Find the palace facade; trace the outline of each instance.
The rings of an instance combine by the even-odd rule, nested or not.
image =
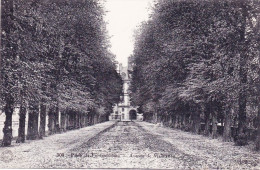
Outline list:
[[[137,108],[139,107],[133,106],[131,105],[129,93],[129,88],[131,76],[131,65],[127,64],[129,65],[127,67],[123,67],[120,63],[117,70],[120,75],[121,75],[123,82],[123,96],[119,97],[121,98],[121,102],[117,104],[113,107],[113,113],[110,114],[109,119],[110,120],[115,120],[126,121],[137,120],[142,121],[143,119],[143,114],[140,113],[139,114]]]

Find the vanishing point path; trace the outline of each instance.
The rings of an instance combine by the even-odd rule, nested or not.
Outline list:
[[[28,141],[24,144],[13,144],[13,146],[6,148],[0,148],[0,164],[0,168],[159,168],[182,169],[260,169],[260,154],[252,152],[249,148],[234,146],[233,143],[225,143],[218,139],[212,139],[199,135],[194,135],[190,133],[163,127],[159,127],[153,124],[144,122],[107,122],[77,130],[70,131],[66,133],[53,135],[37,141]],[[1,158],[6,153],[8,157]]]

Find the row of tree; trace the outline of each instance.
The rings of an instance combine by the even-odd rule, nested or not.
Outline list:
[[[6,116],[5,124],[3,130],[4,134],[2,145],[7,146],[11,144],[12,136],[12,116],[15,108],[19,106],[19,132],[17,142],[24,142],[25,138],[25,127],[26,113],[28,113],[28,126],[27,139],[31,139],[42,138],[45,134],[46,114],[49,119],[48,129],[50,134],[57,132],[60,129],[76,128],[106,120],[112,109],[112,105],[120,100],[120,95],[122,92],[122,81],[116,70],[115,56],[109,50],[109,45],[104,16],[103,5],[94,0],[46,0],[42,1],[34,0],[2,0],[1,33],[1,68],[0,105]]]
[[[250,129],[259,129],[254,131],[256,149],[260,150],[260,68],[259,64],[260,60],[260,1],[256,0],[205,0],[201,1],[171,0],[162,0],[157,2],[153,8],[152,13],[149,20],[141,25],[139,30],[136,33],[136,39],[133,57],[134,61],[133,79],[131,85],[131,92],[132,102],[140,107],[145,114],[145,120],[149,119],[156,122],[163,122],[168,125],[201,134],[210,135],[215,139],[218,134],[218,124],[224,125],[222,134],[224,141],[234,141],[238,145],[246,145]]]

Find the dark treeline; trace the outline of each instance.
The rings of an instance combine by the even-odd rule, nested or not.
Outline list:
[[[51,134],[70,129],[83,127],[108,120],[108,115],[112,110],[112,105],[120,100],[120,95],[122,91],[122,81],[116,70],[115,57],[109,50],[108,37],[106,31],[106,25],[103,18],[104,12],[101,4],[94,0],[46,0],[42,1],[34,0],[2,0],[1,35],[1,94],[0,101],[1,107],[6,116],[5,126],[3,130],[4,134],[2,145],[7,146],[11,144],[12,136],[12,115],[15,108],[19,107],[19,134],[17,142],[24,142],[25,138],[30,139],[36,139],[44,137],[47,133],[45,129],[47,114],[48,116],[48,133]],[[25,127],[26,113],[28,113],[28,127],[27,136],[25,136]]]
[[[223,141],[233,141],[238,145],[246,145],[250,136],[255,140],[256,149],[260,150],[260,68],[259,64],[260,56],[260,1],[256,0],[205,0],[201,1],[177,0],[160,0],[155,5],[149,20],[141,25],[136,34],[136,39],[133,57],[134,61],[133,77],[131,91],[132,102],[140,107],[144,115],[144,119],[148,121],[161,122],[168,126],[178,128],[199,134],[210,135],[215,138],[219,135],[223,136]]]

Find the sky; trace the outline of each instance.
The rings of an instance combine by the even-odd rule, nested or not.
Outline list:
[[[134,36],[134,31],[141,22],[147,20],[149,16],[149,10],[148,10],[153,3],[154,0],[107,0],[104,4],[105,10],[107,11],[105,19],[108,24],[107,27],[110,38],[111,45],[111,52],[116,55],[116,60],[121,63],[125,66],[127,65],[127,58],[132,54],[134,41],[133,34]]]

